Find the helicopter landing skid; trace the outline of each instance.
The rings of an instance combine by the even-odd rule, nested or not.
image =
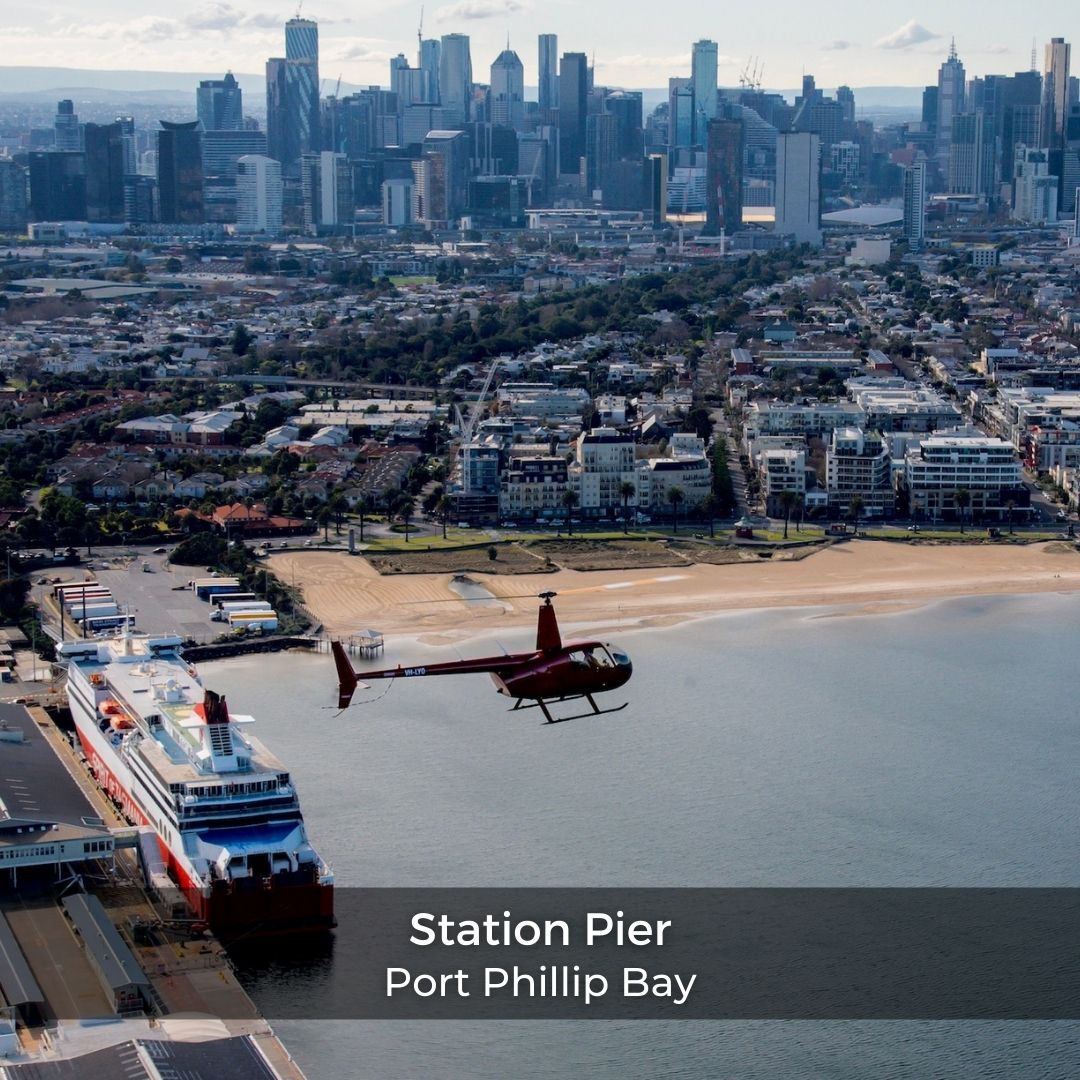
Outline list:
[[[597,704],[591,694],[586,693],[557,698],[550,702],[546,702],[542,699],[538,699],[532,704],[523,704],[523,699],[518,699],[510,711],[521,711],[529,709],[538,708],[544,713],[546,724],[556,724],[578,719],[618,712],[626,708],[629,702],[611,708],[601,709]],[[586,699],[591,707],[591,711],[565,717],[553,718],[548,708],[548,704],[557,704]]]

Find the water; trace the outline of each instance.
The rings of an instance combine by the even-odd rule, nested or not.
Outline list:
[[[798,610],[726,615],[664,631],[611,634],[634,657],[635,678],[612,702],[630,699],[631,707],[614,716],[545,728],[532,712],[510,716],[485,675],[403,682],[357,694],[368,699],[339,717],[330,706],[335,682],[330,657],[293,654],[201,665],[208,685],[228,692],[236,710],[259,717],[258,733],[293,770],[313,837],[343,885],[519,886],[1078,886],[1080,790],[1077,785],[1075,641],[1080,630],[1080,600],[1073,595],[947,601],[906,614],[870,615]],[[313,1080],[345,1078],[662,1077],[1068,1076],[1080,1073],[1080,1023],[812,1022],[335,1023],[290,1021],[276,1027]],[[454,650],[387,640],[387,662],[410,664],[531,646],[532,633],[519,629]]]

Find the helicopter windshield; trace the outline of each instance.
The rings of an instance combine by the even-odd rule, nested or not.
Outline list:
[[[630,666],[631,662],[629,656],[619,648],[611,645],[606,645],[605,647],[615,665],[622,666]]]

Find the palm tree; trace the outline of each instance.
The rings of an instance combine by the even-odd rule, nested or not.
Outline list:
[[[1006,502],[1006,508],[1008,516],[1009,532],[1011,536],[1014,531],[1014,512],[1016,508],[1016,502],[1011,499]]]
[[[678,507],[685,499],[685,494],[681,487],[677,486],[673,486],[667,490],[667,499],[672,507],[673,531],[676,535],[678,531]]]
[[[397,503],[396,512],[405,527],[405,542],[409,543],[409,532],[411,519],[415,511],[415,500],[408,496],[403,496]]]
[[[333,518],[333,514],[329,506],[324,505],[317,511],[316,520],[319,526],[323,528],[324,534],[324,543],[328,543],[328,534],[329,526]]]
[[[359,514],[360,542],[364,543],[365,516],[373,512],[374,508],[374,501],[371,494],[365,492],[360,497],[357,503],[356,508]]]
[[[798,499],[798,495],[794,491],[788,490],[783,490],[779,495],[779,501],[784,513],[784,528],[783,539],[787,541],[788,537],[789,523],[792,509]]]
[[[965,509],[971,504],[971,495],[969,490],[965,488],[958,488],[954,493],[954,501],[958,511],[960,524],[960,532],[964,535],[965,527]]]
[[[447,538],[447,522],[449,514],[453,504],[449,496],[443,494],[436,504],[435,509],[442,526],[442,536],[445,541]]]
[[[568,488],[562,495],[561,502],[566,511],[566,523],[568,535],[572,535],[572,520],[571,515],[572,511],[579,503],[579,498],[576,492],[572,489]]]
[[[701,506],[701,510],[708,520],[710,538],[715,538],[715,520],[719,506],[719,500],[716,495],[709,492],[702,501]]]
[[[623,504],[624,536],[628,531],[628,508],[629,498],[636,496],[636,485],[628,481],[623,481],[619,487],[619,494],[622,499]]]
[[[854,495],[849,504],[849,514],[854,523],[854,534],[858,535],[859,522],[860,516],[864,506],[864,500],[858,495]]]

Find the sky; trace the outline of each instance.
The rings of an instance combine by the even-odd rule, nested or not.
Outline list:
[[[1029,69],[1032,40],[1037,39],[1041,69],[1043,44],[1052,35],[1080,42],[1080,5],[1059,2],[1024,5],[1011,0],[941,0],[909,6],[840,0],[815,5],[801,0],[771,0],[766,4],[684,0],[426,0],[423,29],[425,38],[455,32],[469,34],[475,82],[487,82],[490,63],[508,40],[525,65],[526,85],[536,85],[537,33],[556,32],[560,51],[583,51],[595,57],[597,83],[634,88],[664,86],[668,77],[689,75],[691,42],[706,37],[719,43],[721,86],[736,86],[743,69],[757,61],[766,88],[798,87],[804,71],[815,75],[820,86],[919,86],[933,82],[953,35],[969,75]],[[30,6],[9,0],[0,32],[3,64],[111,69],[260,72],[267,57],[283,54],[283,24],[297,9],[239,0],[47,0]],[[420,0],[304,0],[302,15],[318,20],[320,31],[320,72],[325,80],[387,85],[389,58],[403,51],[414,63]]]

